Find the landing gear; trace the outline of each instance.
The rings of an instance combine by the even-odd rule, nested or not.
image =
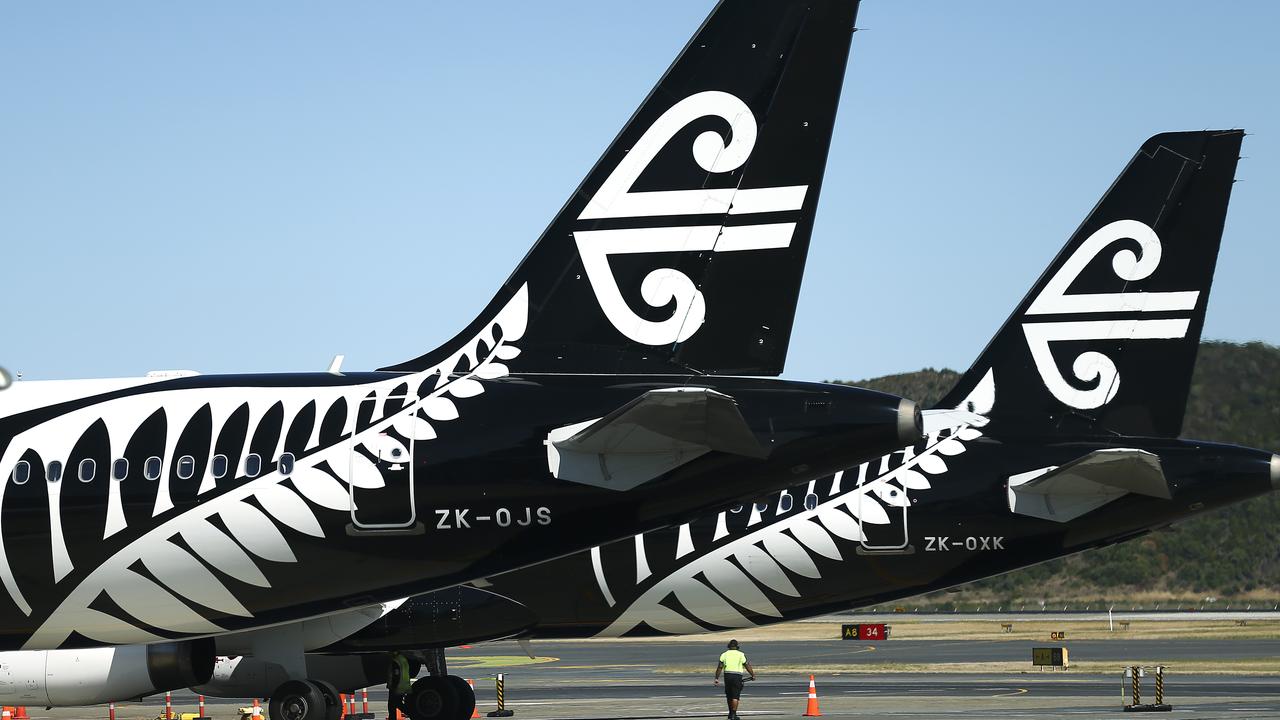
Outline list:
[[[290,680],[281,684],[275,691],[269,702],[269,715],[272,720],[328,720],[328,703],[323,690],[317,683],[299,680]]]
[[[314,680],[309,682],[311,682],[318,686],[325,700],[326,705],[325,710],[325,720],[340,720],[343,713],[340,696],[335,686],[326,681],[318,680]]]
[[[475,708],[475,692],[464,678],[448,674],[443,649],[429,649],[417,654],[429,674],[415,681],[404,702],[406,712],[411,720],[470,720]]]
[[[457,711],[455,715],[455,720],[469,720],[475,710],[476,704],[476,700],[474,690],[466,680],[460,677],[448,674],[447,679],[453,684],[458,696],[459,700]]]
[[[441,677],[429,676],[415,680],[410,691],[405,697],[405,709],[412,720],[459,720],[460,701],[455,683],[447,676]],[[466,715],[469,719],[470,710]]]

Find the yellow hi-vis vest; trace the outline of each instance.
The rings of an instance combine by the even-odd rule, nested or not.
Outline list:
[[[408,660],[402,655],[397,654],[392,657],[392,661],[389,671],[389,677],[387,685],[389,691],[394,693],[407,694],[411,688],[411,676]]]
[[[746,660],[745,654],[737,650],[726,650],[720,657],[720,662],[724,664],[724,672],[729,673],[743,674],[745,668]]]

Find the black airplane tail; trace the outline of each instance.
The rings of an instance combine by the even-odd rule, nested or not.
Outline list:
[[[435,366],[475,338],[493,333],[494,318],[525,314],[517,358],[507,363],[514,373],[780,374],[784,364],[857,9],[857,0],[723,0],[713,11],[481,315],[467,329],[439,349],[383,370],[416,371]]]
[[[1243,134],[1241,130],[1165,133],[1148,139],[973,365],[938,406],[978,411],[1012,429],[1035,433],[1176,437],[1180,432]]]

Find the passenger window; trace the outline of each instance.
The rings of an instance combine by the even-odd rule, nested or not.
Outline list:
[[[819,503],[819,498],[817,494],[813,493],[808,493],[805,498],[805,508],[811,511],[816,509]]]
[[[792,496],[788,493],[787,493],[780,496],[778,507],[778,513],[784,513],[788,512],[792,509],[793,503]]]
[[[282,476],[286,477],[290,476],[294,469],[295,459],[293,453],[285,453],[281,455],[279,462],[279,471]]]
[[[737,514],[742,512],[745,506],[742,505],[737,505],[730,510],[731,513]]]
[[[162,471],[162,461],[160,457],[152,456],[145,461],[144,468],[144,476],[147,480],[154,481],[159,479]]]
[[[246,476],[250,478],[257,477],[261,471],[262,460],[260,456],[254,452],[246,456],[244,466]]]
[[[756,512],[762,513],[766,511],[769,505],[765,502],[756,502],[753,507]]]
[[[51,461],[47,467],[47,478],[48,482],[53,483],[59,482],[61,480],[63,465],[60,461]]]
[[[119,458],[114,461],[112,469],[112,478],[117,481],[122,481],[128,476],[129,462],[126,458]]]
[[[220,479],[226,476],[228,469],[228,459],[225,455],[219,454],[212,457],[212,476],[216,479]]]
[[[96,473],[96,464],[94,460],[90,459],[83,459],[78,466],[78,479],[82,482],[87,483],[93,480]]]
[[[191,479],[195,472],[195,461],[193,457],[189,455],[185,455],[179,458],[177,465],[177,474],[179,479],[186,480]]]
[[[21,485],[26,483],[30,478],[30,464],[24,460],[18,462],[12,472],[12,480],[14,484]]]

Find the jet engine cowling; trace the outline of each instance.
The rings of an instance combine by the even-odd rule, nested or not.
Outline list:
[[[0,686],[9,685],[0,697],[6,705],[82,706],[127,700],[159,692],[179,689],[207,682],[212,675],[214,664],[214,642],[210,639],[181,642],[81,649],[0,652]]]

